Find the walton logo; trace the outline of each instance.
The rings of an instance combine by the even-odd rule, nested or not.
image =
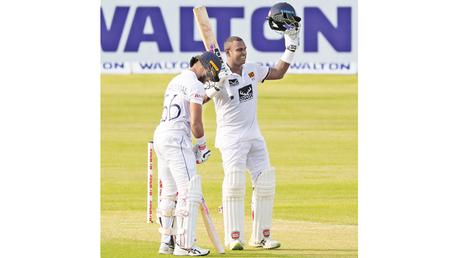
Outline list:
[[[245,86],[239,89],[239,99],[241,103],[249,100],[253,98],[253,93],[252,86],[251,84],[246,86]]]
[[[124,1],[132,4],[124,4],[113,8],[111,2],[121,2],[119,1],[104,1],[100,10],[101,42],[102,52],[112,53],[120,51],[125,53],[140,52],[140,44],[155,43],[160,53],[199,52],[205,50],[201,40],[196,40],[194,34],[196,26],[193,14],[193,7],[180,5],[176,8],[166,8],[169,1],[164,1],[160,6],[139,4],[146,1]],[[339,1],[333,1],[333,7],[328,8],[313,6],[307,6],[303,3],[296,5],[297,12],[302,18],[302,43],[303,52],[310,52],[315,53],[319,52],[319,37],[323,37],[335,51],[347,53],[352,51],[352,32],[353,14],[358,10],[353,10],[351,6],[341,6]],[[244,6],[223,6],[207,7],[208,14],[216,23],[216,37],[221,47],[225,39],[231,35],[231,25],[233,20],[240,19],[251,21],[247,26],[251,29],[251,35],[246,36],[252,39],[252,45],[255,50],[262,52],[281,52],[285,51],[284,39],[271,39],[267,38],[264,31],[266,23],[266,16],[272,7],[259,5],[253,12],[248,12]],[[177,31],[176,38],[169,38],[171,30]],[[329,9],[328,11],[334,13],[333,18],[322,9]],[[179,19],[180,25],[173,23],[175,19]],[[148,33],[146,28],[151,28]],[[127,40],[122,40],[123,36]]]

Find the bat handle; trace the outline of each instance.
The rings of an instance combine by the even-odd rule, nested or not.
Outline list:
[[[234,99],[234,96],[231,90],[228,80],[226,80],[225,83],[224,87],[225,87],[227,93],[231,101],[232,100]]]
[[[226,91],[228,96],[229,96],[230,100],[233,100],[234,98],[234,96],[231,90],[228,79],[226,79],[224,85]],[[228,68],[222,58],[221,60],[223,64],[222,69],[223,71],[226,75],[227,77],[230,73],[229,68]]]

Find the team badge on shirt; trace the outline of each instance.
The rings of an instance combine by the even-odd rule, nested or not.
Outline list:
[[[250,72],[248,75],[252,81],[255,81],[255,76],[254,72]]]
[[[253,91],[251,83],[250,85],[245,86],[239,89],[238,91],[239,95],[239,99],[241,103],[252,99],[253,97]]]

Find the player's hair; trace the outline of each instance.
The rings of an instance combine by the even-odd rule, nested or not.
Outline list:
[[[242,41],[243,43],[243,39],[237,36],[231,36],[227,38],[224,43],[224,51],[226,51],[230,49],[230,46],[233,41]]]
[[[191,67],[196,63],[197,63],[199,59],[199,55],[197,56],[193,56],[190,60],[190,67]]]

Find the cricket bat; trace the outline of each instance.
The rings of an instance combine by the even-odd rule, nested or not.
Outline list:
[[[202,7],[197,7],[193,9],[194,16],[196,21],[201,38],[204,44],[206,50],[212,52],[216,54],[220,60],[222,64],[222,72],[227,75],[231,73],[227,66],[222,54],[214,33],[213,33],[211,25],[206,8],[207,7],[201,6]],[[228,83],[226,81],[225,88],[227,93],[231,100],[235,97],[232,92]]]
[[[229,71],[224,60],[214,33],[213,33],[211,25],[206,8],[207,7],[201,6],[193,9],[193,11],[200,35],[203,42],[206,50],[215,53],[220,60],[222,64],[222,72],[228,75]],[[205,227],[209,237],[216,250],[220,253],[224,253],[224,249],[220,241],[214,225],[210,216],[209,210],[203,197],[201,207],[201,212]],[[225,88],[227,93],[231,100],[234,98],[228,83],[225,83]]]
[[[222,254],[225,252],[223,247],[220,241],[214,225],[211,218],[208,208],[205,202],[204,198],[203,197],[202,202],[200,207],[202,216],[206,230],[211,241],[218,253]]]

